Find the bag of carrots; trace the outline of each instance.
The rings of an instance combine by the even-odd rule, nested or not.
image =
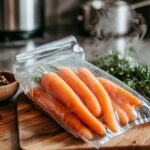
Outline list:
[[[20,83],[24,91],[34,104],[37,105],[64,128],[75,136],[81,138],[86,142],[92,144],[97,148],[111,139],[111,138],[123,133],[133,126],[150,121],[150,104],[145,98],[109,74],[103,71],[84,60],[84,51],[79,45],[77,41],[73,36],[69,36],[69,37],[53,42],[44,45],[36,48],[32,51],[25,52],[17,56],[17,61],[14,67],[15,77]]]

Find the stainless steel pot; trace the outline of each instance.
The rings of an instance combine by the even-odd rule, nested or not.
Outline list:
[[[27,38],[29,37],[37,34],[42,30],[43,26],[43,0],[0,0],[0,37],[5,37],[9,38],[13,37]]]

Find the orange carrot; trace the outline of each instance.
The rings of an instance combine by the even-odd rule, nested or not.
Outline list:
[[[129,92],[112,82],[107,79],[101,78],[102,77],[98,77],[99,82],[103,85],[105,89],[108,93],[112,100],[116,102],[126,113],[129,119],[129,123],[130,122],[136,119],[136,115],[134,114],[133,107],[130,105],[137,106],[141,105],[141,101],[138,99],[133,95]]]
[[[67,110],[67,108],[52,97],[49,95],[42,89],[38,87],[33,89],[29,92],[29,97],[44,110],[49,114],[50,113],[58,120],[62,123],[69,127],[79,135],[82,136],[87,139],[92,139],[93,136],[90,130],[82,124],[80,120],[73,114]]]
[[[129,122],[134,121],[137,117],[135,114],[132,106],[128,104],[126,104],[123,106],[122,107],[128,116],[129,120]]]
[[[101,108],[98,102],[98,101],[94,95],[84,83],[70,68],[64,67],[60,69],[59,73],[58,73],[61,78],[67,83],[80,98],[82,101],[93,115],[96,117],[100,116],[101,110]]]
[[[115,115],[113,109],[110,97],[109,96],[103,87],[92,73],[86,68],[81,68],[77,70],[77,74],[79,77],[88,87],[93,93],[95,95],[99,102],[101,107],[103,117],[105,122],[112,131],[117,131],[118,129],[117,123],[115,119]]]
[[[127,103],[134,106],[139,106],[141,105],[141,101],[129,92],[126,90],[122,88],[116,84],[107,79],[106,79],[99,77],[98,79],[100,83],[101,83],[112,99],[117,99],[117,101],[122,101],[123,103]]]
[[[59,77],[56,73],[50,72],[49,72],[42,77],[41,82],[42,87],[44,87],[44,89],[55,97],[62,103],[71,111],[75,114],[76,114],[79,119],[83,122],[90,128],[96,132],[101,135],[105,135],[106,133],[106,131],[104,125],[98,120],[94,117],[82,102],[80,99],[64,80]]]
[[[136,119],[136,117],[134,113],[133,107],[127,103],[116,98],[117,99],[112,99],[114,98],[110,96],[112,101],[113,102],[114,102],[125,112],[128,117],[129,122],[130,122]]]
[[[112,101],[114,111],[115,111],[118,117],[120,124],[125,125],[129,122],[129,119],[126,113],[116,102]]]

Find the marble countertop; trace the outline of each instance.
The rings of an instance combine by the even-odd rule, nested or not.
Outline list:
[[[67,34],[63,35],[57,35],[59,36],[49,35],[42,38],[38,38],[33,40],[20,41],[14,42],[0,43],[0,70],[8,70],[12,71],[13,70],[13,66],[16,60],[16,55],[20,53],[25,51],[34,49],[37,46],[54,40],[67,36]],[[84,36],[75,35],[80,45],[84,48],[85,52],[87,58],[91,58],[91,57],[96,51],[97,56],[105,54],[110,49],[106,49],[106,46],[105,46],[107,42],[105,42],[99,41],[94,39],[96,38],[82,37]],[[136,48],[137,50],[136,54],[134,56],[136,60],[143,64],[150,64],[150,43],[149,38],[148,40],[138,41],[138,42],[133,44],[132,46]]]

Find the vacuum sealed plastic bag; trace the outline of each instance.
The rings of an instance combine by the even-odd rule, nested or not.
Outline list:
[[[36,48],[32,51],[27,52],[17,55],[17,61],[14,67],[15,77],[20,83],[26,95],[30,98],[33,103],[39,107],[62,126],[64,128],[75,136],[80,138],[98,148],[112,138],[127,131],[130,127],[150,121],[150,105],[148,101],[136,92],[117,79],[107,73],[84,60],[84,51],[73,36],[69,36],[69,37],[53,42],[44,45]]]

